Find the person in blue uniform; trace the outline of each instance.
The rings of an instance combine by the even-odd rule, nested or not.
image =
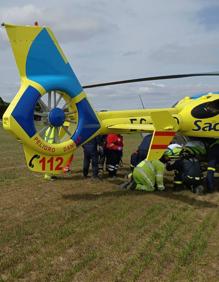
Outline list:
[[[207,187],[207,191],[205,192],[210,193],[215,192],[216,188],[215,185],[214,174],[216,170],[216,166],[219,162],[219,140],[214,140],[210,146],[209,147],[207,157],[208,163],[207,172],[206,183]]]
[[[133,153],[132,153],[130,161],[131,170],[132,170],[142,161],[146,159],[150,145],[152,137],[152,134],[150,133],[145,136],[142,141],[138,147],[137,151]]]
[[[179,158],[172,160],[170,159],[166,164],[166,169],[169,170],[174,170],[175,172],[174,183],[174,191],[178,191],[184,188],[185,186],[190,189],[193,193],[202,194],[204,193],[204,188],[202,184],[203,182],[203,176],[201,168],[200,162],[197,157],[193,154],[192,154],[190,150],[187,150],[187,148],[183,148],[180,153]]]
[[[85,178],[88,176],[90,164],[92,164],[92,174],[93,178],[98,178],[98,142],[97,137],[96,137],[85,143],[87,144],[82,145],[84,153],[83,168],[83,174]]]
[[[99,135],[97,136],[98,146],[98,165],[99,175],[103,176],[105,166],[106,158],[106,141],[107,135]]]

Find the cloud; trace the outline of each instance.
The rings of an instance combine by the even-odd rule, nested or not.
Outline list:
[[[75,11],[69,10],[63,7],[54,7],[53,9],[45,7],[41,8],[41,6],[30,4],[22,6],[16,6],[4,8],[5,7],[1,8],[0,13],[0,17],[3,22],[7,22],[15,24],[23,24],[25,25],[30,24],[34,24],[35,20],[41,25],[53,27],[54,33],[55,31],[57,37],[60,42],[82,41],[86,41],[100,34],[109,32],[111,30],[116,30],[116,25],[115,25],[104,20],[104,17],[98,17],[94,15],[84,16],[81,14],[77,14]],[[3,42],[7,39],[3,32],[2,32],[1,38]]]
[[[21,0],[18,7],[17,1],[11,0],[1,5],[0,20],[17,24],[33,24],[37,19],[39,24],[51,27],[69,61],[82,84],[97,83],[103,81],[122,80],[148,76],[190,72],[212,71],[219,69],[219,59],[218,54],[219,40],[216,16],[211,11],[217,7],[217,0],[206,1],[202,0],[193,1],[189,0],[180,1],[170,0],[166,1],[160,0],[138,0],[136,4],[131,0],[120,0],[114,1],[100,0],[62,0],[46,1],[42,0],[34,1]],[[184,96],[216,89],[218,89],[216,79],[207,79],[199,78],[190,80],[175,80],[152,83],[144,83],[89,90],[87,92],[96,106],[100,107],[123,108],[139,106],[139,95],[146,99],[147,105],[167,106]],[[17,82],[15,64],[3,29],[0,35],[0,48],[7,45],[7,49],[1,50],[0,85],[6,80],[12,84]],[[8,92],[4,87],[4,95],[11,95],[12,89]]]
[[[203,26],[208,32],[211,32],[219,29],[219,20],[218,16],[219,12],[219,3],[215,3],[211,2],[212,3],[206,3],[206,6],[201,9],[200,10],[197,15],[199,24]]]
[[[151,61],[158,61],[163,64],[182,65],[187,65],[188,69],[194,66],[197,71],[200,67],[200,66],[209,68],[211,70],[216,67],[219,69],[219,57],[214,54],[218,53],[219,47],[219,41],[207,40],[205,41],[188,43],[183,45],[184,44],[167,44],[152,52],[150,56]]]
[[[35,22],[32,20],[43,19],[43,9],[41,9],[31,4],[27,4],[29,5],[19,6],[15,6],[6,8],[2,7],[0,11],[0,18],[1,18],[3,22],[7,22],[11,23],[13,22],[19,24],[32,24]]]
[[[142,53],[142,50],[131,50],[133,51],[128,51],[123,53],[122,55],[125,56],[131,56],[138,55]]]

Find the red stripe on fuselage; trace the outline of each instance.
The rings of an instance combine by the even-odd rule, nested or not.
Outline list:
[[[173,136],[177,133],[176,132],[172,132],[160,131],[156,131],[155,134],[155,136]]]
[[[168,145],[169,144],[164,145],[160,145],[159,143],[159,145],[153,144],[151,147],[151,149],[166,149]]]

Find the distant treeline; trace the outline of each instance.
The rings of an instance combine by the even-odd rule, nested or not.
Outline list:
[[[0,96],[0,118],[1,120],[4,113],[9,105],[9,103],[5,102]]]

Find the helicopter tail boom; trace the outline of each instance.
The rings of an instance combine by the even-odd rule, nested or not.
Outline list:
[[[57,173],[61,169],[55,169],[56,165],[52,165],[53,160],[60,161],[64,164],[67,158],[72,154],[76,147],[86,142],[93,137],[100,131],[101,125],[97,115],[92,108],[82,87],[61,49],[51,30],[47,27],[33,26],[21,26],[4,24],[10,41],[21,79],[21,86],[19,91],[10,104],[3,117],[3,124],[4,128],[14,134],[23,143],[27,163],[29,168],[35,171],[44,172],[48,170],[52,172]],[[43,106],[43,125],[45,123],[43,130],[36,125],[35,118],[35,114],[37,103],[43,104],[41,97],[48,95],[48,104]],[[73,108],[75,108],[77,119],[76,127],[73,128],[73,124],[71,119],[70,127],[66,126],[66,123],[73,114]],[[49,144],[46,140],[46,128],[51,132],[55,128],[54,141]],[[58,133],[64,128],[66,138],[62,138]],[[45,165],[48,160],[48,167]],[[61,98],[63,103],[61,103],[59,98]],[[37,164],[41,161],[41,165]]]

